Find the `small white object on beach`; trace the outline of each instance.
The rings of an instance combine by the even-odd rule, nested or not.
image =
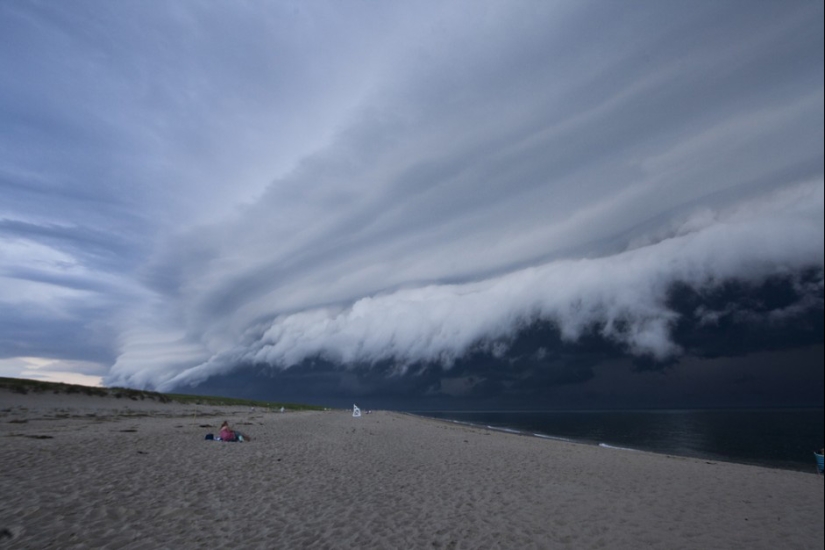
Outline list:
[[[353,407],[353,417],[357,417],[356,418],[361,416],[361,412],[358,406],[354,404]]]
[[[281,407],[280,408],[280,413],[283,413],[285,410],[283,406]]]

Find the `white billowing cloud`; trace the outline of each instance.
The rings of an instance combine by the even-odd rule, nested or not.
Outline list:
[[[166,331],[155,329],[135,330],[121,334],[121,354],[116,364],[118,371],[131,374],[109,381],[114,383],[140,387],[163,387],[176,375],[178,369],[184,369],[191,365],[200,364],[208,358],[202,347],[186,341],[185,335],[171,329]],[[176,368],[170,369],[173,364]]]
[[[472,283],[458,284],[434,284],[366,296],[344,306],[317,308],[280,315],[264,326],[256,326],[239,345],[215,351],[210,359],[195,365],[172,361],[164,363],[163,378],[151,377],[152,383],[165,390],[179,384],[196,383],[241,364],[266,364],[283,369],[317,356],[345,364],[393,360],[401,367],[415,361],[441,362],[446,366],[473,346],[510,337],[518,328],[539,319],[557,323],[563,338],[574,341],[585,331],[597,325],[603,336],[627,347],[630,353],[652,355],[660,360],[681,352],[669,335],[677,314],[666,306],[667,293],[673,282],[682,282],[699,289],[733,278],[756,283],[768,275],[786,274],[823,263],[823,184],[821,180],[798,185],[713,211],[704,209],[684,220],[668,238],[600,258],[558,260]],[[130,371],[127,363],[117,364],[110,380],[133,384],[147,383],[147,370]],[[130,362],[138,359],[124,354]]]

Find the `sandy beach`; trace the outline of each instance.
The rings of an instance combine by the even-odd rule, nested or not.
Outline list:
[[[355,418],[347,411],[277,413],[259,409],[169,404],[77,395],[19,395],[0,389],[0,548],[56,548],[167,549],[208,548],[349,548],[448,549],[503,548],[821,549],[823,545],[823,477],[804,473],[619,450],[521,436],[381,411]],[[250,443],[229,443],[204,440],[224,419],[254,438]]]

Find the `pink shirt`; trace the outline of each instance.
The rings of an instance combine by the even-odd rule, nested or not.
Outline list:
[[[235,441],[235,436],[234,432],[227,427],[221,428],[219,436],[220,436],[221,440],[226,441]]]

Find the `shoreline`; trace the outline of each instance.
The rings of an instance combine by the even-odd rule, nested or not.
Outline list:
[[[93,397],[46,395],[14,396],[0,392],[0,463],[5,465],[0,477],[0,530],[3,548],[246,548],[616,548],[821,548],[823,544],[823,480],[805,473],[640,452],[620,452],[585,444],[514,435],[410,414],[378,411],[354,419],[348,410],[279,413],[247,407],[221,407],[129,402]],[[204,440],[224,419],[253,436],[250,443],[225,443]]]
[[[694,456],[660,452],[638,448],[623,447],[602,442],[596,442],[532,432],[512,428],[488,425],[449,419],[432,417],[411,413],[397,413],[401,414],[408,414],[413,417],[430,419],[451,424],[456,424],[477,429],[493,431],[499,433],[534,438],[542,440],[562,442],[590,447],[596,447],[620,451],[646,453],[667,458],[701,460],[710,461],[735,465],[749,466],[774,470],[815,474],[812,460],[812,467],[808,469],[785,468],[753,462],[742,462],[713,457]]]
[[[666,409],[612,410],[594,410],[580,411],[576,410],[524,411],[447,411],[397,411],[403,414],[500,432],[553,441],[559,441],[631,452],[640,452],[669,457],[687,458],[759,467],[776,470],[815,474],[816,470],[813,458],[813,449],[807,454],[803,452],[798,460],[756,457],[748,459],[734,457],[711,451],[694,450],[694,454],[685,454],[674,451],[651,448],[631,443],[621,443],[564,435],[558,435],[522,428],[516,423],[501,422],[500,425],[447,417],[451,414],[469,415],[474,414],[526,414],[530,415],[553,414],[597,414],[624,413],[723,412],[734,410],[741,412],[798,411],[822,412],[823,408],[813,407],[787,407],[766,409],[747,408],[731,409]],[[444,416],[429,416],[435,414]]]

